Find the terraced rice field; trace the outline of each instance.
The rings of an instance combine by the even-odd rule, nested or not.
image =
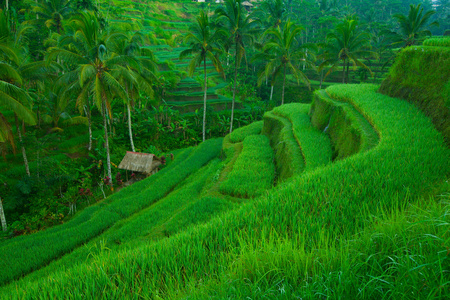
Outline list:
[[[449,271],[447,246],[450,241],[448,202],[440,202],[446,194],[432,194],[437,182],[445,190],[445,181],[450,173],[450,150],[444,146],[442,135],[435,130],[431,122],[411,104],[379,94],[375,85],[343,85],[329,87],[324,94],[318,91],[312,105],[292,104],[279,107],[266,115],[264,120],[239,129],[222,139],[209,140],[194,148],[185,149],[175,153],[175,160],[160,172],[115,194],[104,201],[81,212],[68,223],[33,235],[20,237],[0,244],[1,283],[0,296],[14,299],[95,298],[188,298],[192,299],[334,297],[369,299],[391,297],[444,299],[448,294]],[[332,155],[343,147],[323,126],[336,126],[335,131],[359,136],[354,145],[355,152],[341,157]]]

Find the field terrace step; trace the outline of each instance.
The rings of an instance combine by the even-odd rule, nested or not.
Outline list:
[[[273,111],[274,114],[288,119],[291,123],[294,136],[301,149],[305,162],[305,171],[308,171],[320,166],[323,166],[331,162],[332,156],[332,149],[330,140],[326,134],[312,126],[309,114],[310,108],[310,104],[292,103],[276,107]]]
[[[261,133],[264,134],[269,138],[271,146],[274,151],[276,168],[278,176],[277,181],[283,181],[295,175],[297,175],[303,172],[305,168],[305,161],[300,146],[295,137],[293,132],[292,123],[286,118],[277,115],[271,111],[264,113],[264,125]]]
[[[333,148],[333,159],[342,159],[352,155],[358,152],[364,152],[374,147],[379,142],[379,136],[377,132],[369,121],[350,103],[336,100],[330,97],[325,90],[317,90],[315,94],[310,113],[313,126],[329,135]]]
[[[193,113],[197,110],[203,109],[203,105],[204,105],[203,101],[191,101],[189,102],[167,102],[167,104],[173,107],[173,109],[179,110],[181,114]],[[231,110],[232,100],[219,95],[219,98],[214,100],[207,100],[207,106],[212,107],[215,112],[226,110]],[[237,102],[235,104],[235,109],[239,109],[242,108],[242,104]]]

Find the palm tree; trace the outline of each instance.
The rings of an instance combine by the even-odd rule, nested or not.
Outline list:
[[[254,39],[254,31],[255,33],[257,21],[252,19],[252,16],[247,14],[246,10],[241,4],[242,0],[225,0],[225,6],[216,9],[215,13],[218,17],[218,21],[223,23],[224,28],[229,35],[227,39],[234,45],[235,63],[233,89],[232,110],[230,124],[230,134],[233,129],[234,110],[236,94],[237,74],[238,69],[243,58],[245,59],[246,55],[246,47],[253,43]]]
[[[269,27],[275,28],[281,25],[285,20],[287,12],[285,2],[284,0],[266,0],[260,4],[256,11],[256,14],[262,23],[266,24],[266,28],[271,28]]]
[[[205,142],[206,113],[207,93],[207,83],[206,60],[209,59],[213,64],[218,72],[222,74],[223,70],[218,55],[222,51],[218,48],[217,44],[220,39],[220,37],[225,35],[224,31],[219,29],[215,30],[213,25],[210,21],[208,15],[202,10],[196,19],[196,23],[193,23],[190,27],[190,32],[187,33],[184,39],[185,43],[189,44],[190,48],[180,53],[180,59],[189,56],[193,56],[189,64],[189,68],[188,70],[189,76],[192,76],[196,68],[203,63],[204,71],[204,82],[203,86],[204,92],[203,125],[202,133],[203,139]]]
[[[431,16],[437,12],[431,10],[424,13],[424,9],[421,4],[415,5],[411,4],[408,15],[406,16],[402,14],[395,14],[393,18],[396,18],[400,28],[398,33],[392,31],[387,33],[392,39],[394,44],[403,44],[403,48],[413,45],[422,40],[427,36],[431,36],[431,32],[427,30],[427,26],[439,26],[439,22],[435,21],[427,25]]]
[[[113,74],[121,83],[125,88],[128,97],[124,99],[127,108],[128,126],[131,148],[134,153],[135,150],[132,131],[131,118],[131,107],[134,106],[136,96],[139,96],[139,91],[148,96],[153,98],[154,92],[152,85],[156,78],[157,67],[153,53],[149,50],[141,47],[143,43],[143,36],[138,32],[126,39],[117,39],[114,44],[112,44],[111,50],[113,53],[113,59],[119,62],[116,66]]]
[[[376,57],[376,53],[367,50],[369,39],[367,33],[358,31],[358,22],[352,19],[348,19],[337,25],[335,31],[327,35],[327,43],[323,45],[324,49],[324,52],[321,57],[323,60],[318,69],[321,70],[325,67],[331,65],[330,70],[325,75],[326,78],[341,62],[343,66],[342,83],[345,83],[345,69],[347,66],[347,84],[348,82],[348,75],[350,62],[355,68],[358,66],[365,68],[372,74],[370,68],[360,61],[360,58],[370,56]]]
[[[253,60],[259,60],[267,62],[263,71],[259,73],[258,80],[258,84],[261,84],[263,80],[270,75],[274,81],[281,75],[283,79],[282,88],[282,97],[281,104],[284,105],[284,97],[287,71],[289,70],[298,83],[301,81],[307,85],[310,88],[309,80],[299,68],[299,62],[302,61],[313,67],[313,63],[309,60],[314,59],[313,55],[306,56],[303,50],[306,49],[314,49],[312,45],[306,44],[299,47],[295,46],[296,38],[301,32],[303,28],[288,20],[282,27],[271,28],[264,33],[269,39],[265,44],[262,52],[254,56]]]
[[[73,64],[77,66],[75,70],[66,73],[60,78],[61,82],[69,84],[64,93],[77,92],[79,103],[86,103],[91,94],[95,104],[102,114],[105,137],[107,176],[112,180],[108,133],[107,126],[107,117],[111,118],[111,101],[114,96],[124,98],[128,97],[124,87],[119,82],[112,74],[116,71],[118,65],[127,60],[124,56],[114,57],[113,52],[109,51],[110,45],[115,43],[117,39],[127,38],[123,33],[109,33],[102,34],[100,25],[94,13],[90,12],[83,12],[73,18],[70,25],[74,30],[74,34],[66,38],[65,43],[71,47],[60,47],[51,50],[48,59],[61,58],[68,64]]]
[[[30,21],[31,24],[38,23],[39,26],[43,22],[47,28],[52,29],[56,29],[57,34],[61,34],[61,30],[63,29],[63,21],[69,18],[70,14],[72,13],[71,0],[43,0],[39,2],[36,1],[36,6],[33,7],[33,11],[35,12],[37,17],[36,20]]]
[[[63,131],[61,124],[62,125],[87,124],[87,117],[77,116],[72,117],[69,113],[68,107],[72,107],[73,99],[69,99],[71,98],[61,96],[64,90],[64,86],[60,86],[61,82],[53,82],[48,77],[41,93],[43,98],[42,100],[46,105],[47,110],[47,114],[43,114],[42,118],[45,123],[53,125],[51,131]]]
[[[28,162],[20,128],[19,120],[30,125],[36,124],[36,119],[34,114],[31,109],[32,100],[28,93],[20,87],[23,83],[22,77],[19,71],[19,65],[22,60],[20,56],[20,38],[13,35],[9,28],[5,14],[0,9],[0,105],[6,110],[10,110],[14,112],[15,123],[20,142],[27,175],[30,176]],[[15,146],[10,124],[0,111],[0,142],[8,141],[14,148]]]

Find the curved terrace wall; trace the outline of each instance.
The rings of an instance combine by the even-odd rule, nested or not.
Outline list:
[[[432,121],[436,128],[443,133],[446,144],[450,147],[450,48],[445,43],[441,43],[442,47],[430,46],[411,46],[402,50],[390,70],[387,78],[381,85],[379,92],[390,96],[404,99],[412,103],[422,110]],[[424,44],[437,45],[435,40],[428,42],[426,40]]]

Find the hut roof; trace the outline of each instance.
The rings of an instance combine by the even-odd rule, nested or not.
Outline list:
[[[161,164],[160,159],[153,154],[133,152],[127,151],[126,155],[121,162],[118,167],[120,169],[124,169],[137,172],[149,173],[155,168]]]
[[[243,2],[242,3],[243,6],[247,6],[251,7],[254,5],[248,1],[245,1]]]

